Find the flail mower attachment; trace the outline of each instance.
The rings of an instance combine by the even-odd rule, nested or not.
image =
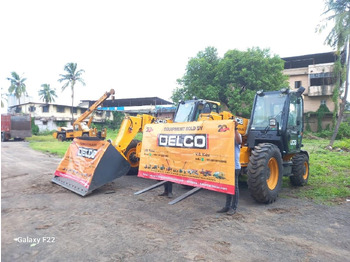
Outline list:
[[[103,141],[95,137],[79,138],[75,138],[68,149],[55,172],[55,175],[52,181],[80,195],[84,196],[107,183],[126,174],[130,170],[130,165],[126,159],[107,141]]]

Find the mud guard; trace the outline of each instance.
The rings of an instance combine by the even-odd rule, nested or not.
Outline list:
[[[103,141],[94,137],[82,137],[74,139],[60,163],[51,182],[53,182],[60,185],[80,195],[85,196],[89,194],[94,190],[126,174],[130,170],[130,165],[126,159],[107,141]]]

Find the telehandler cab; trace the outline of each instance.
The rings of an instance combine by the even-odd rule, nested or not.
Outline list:
[[[280,91],[265,92],[261,91],[257,92],[253,105],[250,122],[247,135],[247,144],[242,146],[241,160],[242,166],[246,168],[248,187],[253,198],[259,202],[266,203],[271,203],[275,201],[282,185],[282,176],[289,176],[292,185],[299,186],[305,185],[308,181],[309,173],[309,156],[307,152],[302,150],[303,120],[303,101],[302,94],[305,89],[301,86],[297,91],[292,92],[288,89],[283,89]]]

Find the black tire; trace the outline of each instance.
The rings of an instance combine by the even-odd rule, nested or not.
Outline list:
[[[60,133],[60,134],[57,135],[57,140],[62,142],[66,140],[66,138],[65,134]]]
[[[247,173],[248,175],[247,182],[249,191],[251,195],[257,202],[269,204],[274,202],[277,198],[282,186],[282,159],[280,151],[278,147],[272,144],[267,143],[263,143],[254,147],[249,161]]]
[[[3,133],[1,133],[1,141],[4,142],[6,141],[5,136],[5,134]]]
[[[136,148],[137,144],[141,141],[137,140],[132,140],[125,152],[125,156],[127,159],[130,165],[131,166],[129,172],[125,175],[137,175],[138,173],[139,167],[139,163],[140,159],[136,156]]]
[[[307,154],[303,153],[299,153],[295,155],[294,155],[292,159],[293,164],[292,167],[292,176],[290,176],[290,180],[292,185],[295,186],[303,186],[307,184],[309,176],[309,158]]]

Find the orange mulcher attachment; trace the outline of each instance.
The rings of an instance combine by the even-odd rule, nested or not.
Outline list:
[[[103,141],[94,137],[82,137],[74,139],[60,163],[51,182],[56,183],[80,195],[84,196],[90,193],[95,189],[124,175],[129,171],[130,165],[126,159],[107,141]]]

